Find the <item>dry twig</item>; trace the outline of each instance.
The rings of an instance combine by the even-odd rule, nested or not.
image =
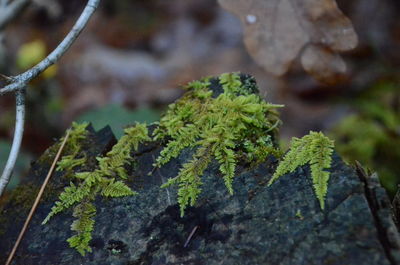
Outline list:
[[[77,38],[87,24],[90,18],[98,7],[100,0],[88,0],[86,5],[80,16],[71,30],[59,45],[44,59],[36,65],[23,73],[16,76],[10,77],[11,82],[3,88],[0,88],[0,95],[1,95],[11,92],[16,92],[17,103],[16,124],[13,143],[7,164],[0,178],[0,196],[2,195],[10,179],[19,151],[23,133],[23,128],[25,108],[25,104],[18,104],[24,101],[24,90],[29,82],[43,72],[49,67],[58,61]],[[0,4],[8,6],[25,0],[15,0],[9,5],[6,0],[3,0]],[[0,21],[0,28],[1,26],[1,19]]]
[[[70,133],[70,130],[68,130],[66,135],[58,151],[46,177],[41,187],[33,205],[25,222],[22,229],[21,230],[16,242],[14,245],[12,250],[7,260],[6,265],[10,264],[17,249],[22,239],[30,221],[35,211],[44,192],[44,190],[46,186],[47,185],[57,163],[66,143]]]

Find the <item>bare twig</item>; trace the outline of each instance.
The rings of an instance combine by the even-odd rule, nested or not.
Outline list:
[[[11,150],[5,167],[3,173],[0,178],[0,197],[5,189],[9,181],[11,175],[14,168],[15,164],[19,151],[23,135],[24,128],[25,112],[25,88],[17,91],[16,96],[16,118],[14,136]]]
[[[0,0],[0,8],[3,8],[7,6],[8,2],[8,0]]]
[[[0,73],[0,78],[5,80],[6,82],[10,83],[14,80],[12,78],[7,76]]]
[[[15,17],[19,14],[22,10],[30,1],[31,0],[15,0],[8,4],[7,5],[8,0],[2,0],[0,7],[0,31],[4,29],[5,26]]]
[[[21,143],[23,132],[23,127],[25,110],[24,97],[25,88],[29,82],[52,65],[59,60],[62,55],[66,52],[82,31],[98,6],[100,0],[88,0],[86,5],[80,16],[71,30],[59,45],[44,59],[35,66],[21,74],[13,77],[9,77],[10,83],[0,90],[0,96],[8,92],[16,92],[17,103],[16,126],[14,134],[14,138],[12,148],[6,166],[0,179],[0,196],[2,195],[8,183],[14,167]],[[16,4],[24,0],[15,0],[10,4],[6,8],[7,10],[12,4]],[[4,4],[7,2],[0,2],[0,3]]]
[[[23,228],[22,228],[15,244],[14,245],[12,250],[7,260],[6,265],[10,264],[17,249],[21,241],[30,221],[36,209],[43,194],[45,188],[54,170],[56,164],[63,150],[69,136],[70,132],[70,130],[68,130],[66,135],[59,149],[48,173],[41,187],[33,205],[25,222]]]
[[[44,71],[50,66],[57,62],[60,58],[68,49],[76,39],[84,28],[92,15],[97,8],[100,0],[88,0],[88,2],[82,13],[75,24],[71,30],[59,45],[44,59],[32,68],[21,74],[13,77],[15,81],[12,83],[0,89],[0,96],[6,93],[15,91],[21,88],[26,86],[29,82],[40,74]]]

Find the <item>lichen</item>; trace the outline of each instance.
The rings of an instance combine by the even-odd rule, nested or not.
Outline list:
[[[186,87],[187,91],[185,95],[175,103],[170,105],[166,114],[161,120],[158,127],[154,133],[154,140],[167,139],[167,143],[157,159],[155,166],[160,167],[179,155],[185,147],[195,150],[192,159],[184,164],[175,178],[170,179],[161,187],[167,187],[173,185],[179,185],[178,201],[183,217],[185,208],[189,205],[193,206],[201,191],[202,182],[201,177],[213,158],[219,163],[219,169],[229,193],[233,194],[232,184],[237,164],[239,160],[250,162],[257,160],[264,160],[268,154],[279,155],[280,151],[273,143],[273,138],[276,133],[277,127],[280,122],[276,109],[283,106],[268,103],[259,96],[253,93],[254,85],[248,82],[244,85],[239,74],[235,73],[227,73],[221,75],[218,80],[224,91],[218,95],[210,89],[210,78],[192,82]]]

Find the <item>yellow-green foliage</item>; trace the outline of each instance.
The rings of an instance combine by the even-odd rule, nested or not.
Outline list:
[[[274,174],[267,185],[270,185],[281,176],[289,172],[293,172],[298,167],[310,163],[311,173],[315,194],[320,204],[321,209],[324,209],[325,202],[325,198],[327,191],[329,176],[330,176],[329,172],[324,170],[331,168],[331,157],[334,145],[333,141],[320,132],[310,132],[309,134],[299,139],[300,138],[293,137],[290,145],[290,149],[279,164]]]
[[[75,207],[73,211],[73,216],[77,219],[73,221],[71,226],[71,230],[76,232],[77,234],[67,239],[67,241],[71,247],[76,249],[81,255],[85,255],[85,251],[90,251],[90,247],[88,247],[92,237],[91,234],[93,230],[94,224],[95,223],[93,219],[96,213],[96,208],[92,203],[88,202],[82,202]]]
[[[202,190],[202,175],[214,159],[217,163],[227,189],[231,195],[233,191],[232,185],[238,162],[256,164],[263,161],[271,154],[278,158],[282,157],[282,151],[275,145],[277,128],[280,123],[276,109],[283,106],[268,103],[255,93],[257,89],[253,78],[235,73],[226,73],[215,79],[207,78],[189,83],[186,87],[187,91],[183,97],[170,105],[167,112],[153,132],[153,139],[149,137],[146,125],[140,124],[125,129],[125,134],[104,157],[97,157],[97,165],[94,170],[88,171],[87,161],[82,148],[82,143],[87,138],[86,124],[74,124],[65,150],[66,154],[60,161],[57,168],[70,177],[70,184],[61,194],[43,223],[47,223],[54,215],[72,207],[75,220],[70,227],[75,234],[66,241],[82,255],[91,251],[89,244],[91,240],[96,210],[93,202],[97,196],[114,197],[127,196],[136,194],[124,182],[128,177],[127,166],[133,162],[130,151],[137,150],[140,143],[153,140],[160,140],[166,144],[156,161],[155,166],[160,167],[180,155],[185,148],[194,153],[182,166],[177,176],[168,180],[162,187],[178,185],[178,201],[182,217],[187,206],[194,205]],[[321,133],[312,132],[300,139],[293,138],[290,149],[279,165],[269,184],[270,186],[279,176],[293,171],[299,166],[310,164],[315,193],[323,210],[329,175],[326,169],[330,168],[333,142]],[[214,90],[209,89],[212,81]]]
[[[122,180],[127,179],[127,174],[125,166],[133,162],[130,154],[132,150],[137,150],[140,143],[150,140],[147,128],[145,124],[138,124],[125,130],[125,135],[113,146],[112,150],[107,153],[105,157],[98,157],[98,167],[93,171],[78,172],[73,175],[73,180],[67,188],[60,194],[59,199],[52,208],[50,212],[43,222],[43,224],[47,223],[54,215],[74,206],[74,212],[73,214],[76,219],[70,228],[77,233],[67,240],[69,244],[83,255],[88,251],[92,251],[89,245],[94,224],[93,218],[95,214],[96,210],[94,206],[91,202],[99,195],[107,197],[117,197],[133,195],[135,194]],[[64,156],[58,166],[58,170],[73,170],[75,164],[74,159],[79,153],[73,153]],[[83,136],[85,133],[82,129],[83,126],[74,126],[71,133],[74,137],[69,145],[77,147],[70,150],[73,151],[80,150],[79,143],[75,146],[74,140],[79,131]],[[64,160],[70,161],[64,164]]]
[[[83,165],[86,161],[86,156],[80,157],[78,156],[82,154],[81,149],[83,141],[86,139],[88,133],[86,129],[89,123],[83,123],[79,124],[73,121],[72,126],[68,140],[64,149],[64,153],[68,153],[68,155],[64,155],[57,163],[56,171],[64,171],[68,175],[72,174],[75,167]],[[62,142],[64,139],[63,137],[60,141]]]
[[[399,95],[400,87],[399,82],[394,83],[386,81],[381,82],[366,90],[356,98],[352,98],[351,103],[357,111],[353,114],[342,119],[331,131],[331,135],[335,141],[337,150],[343,157],[347,161],[351,163],[356,160],[368,167],[377,171],[381,183],[392,198],[398,189],[400,182],[400,147],[400,129],[400,99]]]
[[[187,86],[187,93],[175,103],[170,105],[166,114],[161,120],[158,127],[154,133],[154,140],[163,139],[168,140],[166,147],[162,151],[156,161],[156,166],[161,166],[179,155],[184,148],[191,148],[195,152],[191,160],[184,164],[176,177],[169,180],[163,187],[175,184],[179,185],[178,198],[182,216],[187,205],[194,205],[201,191],[201,176],[213,158],[219,163],[219,169],[222,174],[225,184],[229,192],[233,193],[232,183],[235,173],[235,169],[239,159],[246,162],[265,159],[268,154],[279,154],[279,150],[274,147],[272,140],[279,122],[276,108],[281,106],[268,103],[251,91],[251,84],[243,83],[238,73],[228,73],[220,75],[219,80],[224,92],[216,96],[210,89],[210,79],[206,78],[200,81],[194,81]]]

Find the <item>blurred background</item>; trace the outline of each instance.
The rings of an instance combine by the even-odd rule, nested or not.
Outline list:
[[[348,66],[347,74],[340,84],[327,86],[319,83],[305,73],[298,63],[294,64],[289,73],[281,77],[272,76],[254,62],[244,47],[242,26],[238,18],[222,9],[215,0],[176,0],[172,1],[154,0],[103,0],[83,33],[60,61],[31,83],[27,95],[27,120],[22,152],[19,158],[17,168],[9,188],[15,187],[29,168],[29,162],[36,158],[58,138],[73,121],[91,121],[97,130],[109,123],[118,138],[122,133],[123,127],[137,121],[153,122],[157,120],[168,105],[183,93],[178,87],[207,75],[218,75],[225,72],[238,71],[256,76],[262,96],[269,102],[286,105],[280,112],[283,123],[281,129],[282,145],[286,146],[292,136],[300,137],[312,130],[322,130],[335,140],[337,150],[348,163],[357,160],[373,171],[377,171],[389,194],[393,196],[400,181],[400,2],[396,0],[366,0],[337,1],[340,8],[352,21],[359,38],[359,44],[357,48],[342,55]],[[55,48],[70,29],[87,1],[34,0],[15,21],[4,30],[4,46],[0,53],[0,74],[15,75],[31,67]],[[4,167],[13,133],[15,113],[15,103],[12,95],[0,97],[0,169]]]

